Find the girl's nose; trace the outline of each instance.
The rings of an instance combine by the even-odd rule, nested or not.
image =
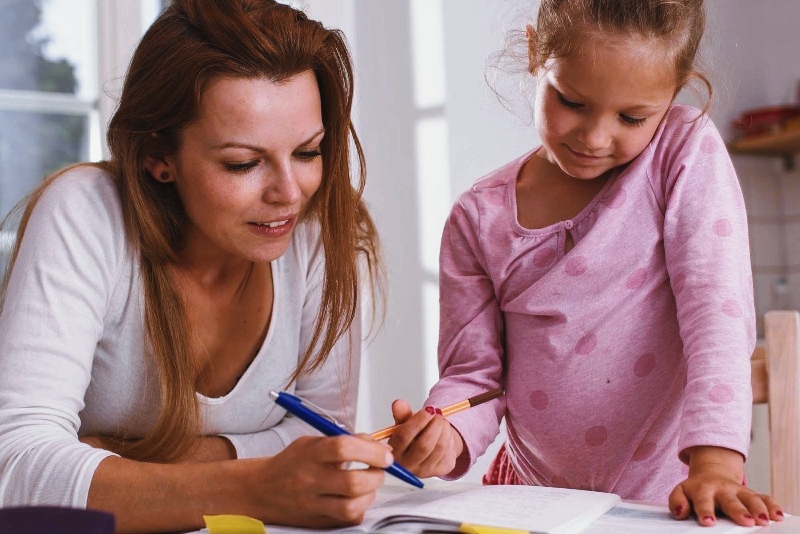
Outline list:
[[[612,130],[610,125],[602,118],[593,118],[587,120],[579,133],[579,141],[584,145],[587,150],[594,151],[603,150],[610,147],[612,138]]]
[[[264,201],[268,203],[295,204],[301,200],[302,193],[298,183],[297,175],[295,170],[290,162],[286,162],[275,166],[272,171],[266,176],[263,197]]]

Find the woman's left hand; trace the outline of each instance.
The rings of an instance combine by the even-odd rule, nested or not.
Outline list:
[[[716,524],[716,515],[719,510],[736,523],[743,526],[761,526],[769,524],[769,520],[780,521],[784,518],[781,506],[768,495],[759,494],[743,485],[744,461],[740,453],[732,450],[719,447],[695,447],[690,450],[690,466],[688,478],[676,486],[669,498],[669,508],[675,519],[687,519],[693,510],[700,525],[711,526]]]

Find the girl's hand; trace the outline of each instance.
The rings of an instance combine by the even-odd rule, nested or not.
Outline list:
[[[719,510],[736,523],[743,526],[766,525],[772,520],[779,521],[783,520],[783,513],[780,505],[767,495],[758,494],[752,490],[742,485],[744,471],[743,458],[738,452],[720,447],[696,447],[690,450],[689,476],[673,490],[669,498],[669,508],[675,519],[687,519],[693,509],[699,525],[712,526],[716,523],[716,514]]]
[[[363,520],[366,509],[375,501],[377,489],[384,483],[384,468],[392,464],[393,458],[389,447],[366,436],[310,437],[297,438],[284,450],[273,457],[238,461],[245,469],[246,488],[243,494],[253,499],[254,510],[248,514],[269,523],[318,528],[359,524]],[[366,464],[366,468],[346,469],[350,462]]]
[[[464,449],[464,443],[460,434],[445,418],[429,407],[414,414],[406,401],[397,399],[392,405],[393,416],[398,427],[388,441],[396,460],[421,478],[446,475],[454,469],[457,459]]]

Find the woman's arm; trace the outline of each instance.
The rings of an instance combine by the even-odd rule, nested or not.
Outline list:
[[[300,438],[274,457],[193,464],[159,464],[138,462],[116,457],[104,459],[95,471],[87,503],[87,507],[110,511],[115,515],[119,532],[159,532],[197,529],[203,525],[203,515],[226,514],[240,514],[257,518],[267,523],[311,527],[329,527],[356,524],[362,520],[365,509],[375,500],[375,492],[384,482],[384,468],[393,461],[387,445],[351,436],[333,438]],[[348,462],[361,462],[372,467],[366,469],[346,470],[341,467]]]

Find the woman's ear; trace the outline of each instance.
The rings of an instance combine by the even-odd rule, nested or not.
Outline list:
[[[165,183],[173,181],[174,179],[170,164],[163,158],[158,158],[150,156],[146,156],[144,163],[144,168],[151,176],[151,177],[160,182]]]
[[[531,25],[526,25],[525,30],[527,44],[529,65],[528,63],[528,69],[531,74],[535,74],[536,70],[538,70],[538,65],[535,65],[535,56],[537,44],[537,33]]]

